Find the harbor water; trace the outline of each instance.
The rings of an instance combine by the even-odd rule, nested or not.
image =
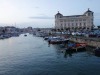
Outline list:
[[[23,34],[18,37],[12,37],[8,39],[1,39],[0,42],[0,75],[100,75],[100,57],[95,56],[92,52],[89,51],[79,52],[74,53],[70,54],[65,53],[64,48],[63,48],[59,45],[48,45],[48,42],[43,39],[44,38],[34,36],[29,34],[28,33],[26,37],[25,38],[24,34]]]

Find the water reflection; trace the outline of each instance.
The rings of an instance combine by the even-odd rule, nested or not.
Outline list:
[[[67,56],[72,57],[72,52],[70,51],[66,51],[65,49],[64,57],[66,58],[69,57]]]
[[[72,55],[75,54],[84,52],[88,55],[87,56],[91,57],[92,56],[98,56],[94,54],[93,48],[89,47],[90,48],[83,48],[77,49],[77,51],[74,49],[70,50],[66,50],[68,49],[64,47],[66,46],[58,45],[52,45],[55,49],[57,54],[59,55],[62,54],[64,55],[64,58],[70,57],[74,56]],[[50,48],[50,43],[49,46]]]

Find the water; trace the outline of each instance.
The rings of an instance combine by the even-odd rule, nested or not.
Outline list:
[[[71,55],[69,54],[65,56],[65,54],[63,51],[62,53],[63,49],[62,47],[61,49],[59,45],[50,45],[49,47],[47,42],[43,40],[43,38],[32,36],[34,35],[29,35],[26,37],[23,36],[25,35],[22,35],[18,37],[13,37],[8,39],[2,40],[0,40],[0,75],[100,75],[100,57],[95,56],[92,54],[88,52],[80,52],[74,53]]]

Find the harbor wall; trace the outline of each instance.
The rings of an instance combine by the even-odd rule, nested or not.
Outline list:
[[[100,47],[100,41],[98,41],[96,40],[98,39],[94,40],[83,38],[71,37],[70,40],[74,42],[85,43],[89,46],[98,47]]]

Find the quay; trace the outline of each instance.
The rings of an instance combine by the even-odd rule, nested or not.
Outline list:
[[[100,47],[100,38],[94,38],[84,37],[80,36],[82,37],[78,36],[80,37],[76,36],[70,36],[70,40],[74,42],[82,43],[86,43],[88,46],[95,47]]]

